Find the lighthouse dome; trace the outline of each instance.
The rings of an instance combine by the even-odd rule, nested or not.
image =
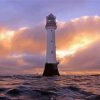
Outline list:
[[[51,20],[55,20],[56,18],[52,13],[46,17],[48,18],[46,19]]]
[[[56,29],[57,27],[56,22],[56,18],[52,13],[50,14],[46,17],[46,26],[44,27],[48,28],[52,27]]]

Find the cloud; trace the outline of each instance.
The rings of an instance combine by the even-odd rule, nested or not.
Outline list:
[[[22,52],[31,53],[39,53],[40,54],[44,52],[45,46],[45,32],[41,30],[45,29],[44,28],[43,26],[42,28],[43,25],[40,26],[42,27],[38,26],[36,28],[32,29],[21,30],[20,32],[20,30],[16,32],[16,33],[12,40],[13,41],[12,44],[12,50],[15,52],[24,53]]]
[[[34,54],[35,55],[29,54],[12,54],[14,55],[10,55],[6,57],[1,57],[0,60],[0,73],[2,74],[6,73],[5,74],[9,73],[8,74],[14,73],[15,75],[16,73],[19,74],[19,73],[23,74],[27,73],[28,75],[28,72],[32,72],[31,69],[33,70],[33,73],[39,73],[39,72],[42,68],[40,67],[44,66],[44,63],[43,63],[45,59],[44,56],[39,55],[37,54],[38,55]]]
[[[95,70],[93,69],[99,70],[100,63],[100,57],[99,55],[100,49],[99,43],[100,45],[100,27],[99,29],[100,23],[100,17],[98,16],[90,16],[92,17],[86,16],[82,16],[84,17],[74,19],[68,22],[65,22],[57,21],[58,29],[57,27],[56,33],[57,55],[61,62],[59,66],[61,66],[60,69],[64,71],[76,71]],[[32,72],[28,70],[31,70],[36,69],[38,73],[39,68],[42,69],[45,63],[45,59],[46,41],[46,31],[44,27],[44,22],[37,25],[33,28],[29,27],[19,27],[21,28],[14,30],[10,30],[6,29],[5,28],[6,34],[4,35],[6,39],[8,33],[14,31],[14,35],[13,36],[12,35],[10,40],[5,40],[7,39],[0,40],[1,45],[0,46],[1,50],[0,53],[2,56],[0,59],[0,69],[4,70],[7,68],[14,70],[14,68],[18,69],[14,72],[18,72],[19,69],[22,70],[24,69],[24,72],[27,73],[27,71],[30,72]]]
[[[99,16],[95,16],[91,17],[87,16],[82,16],[84,17],[73,19],[75,20],[71,20],[71,22],[65,23],[64,22],[60,24],[60,25],[57,32],[58,34],[58,42],[57,40],[58,46],[58,50],[62,51],[60,53],[62,59],[61,60],[62,69],[61,67],[60,69],[66,72],[67,71],[87,71],[87,70],[91,71],[95,71],[100,70],[100,57],[99,53],[100,51],[99,47],[100,49],[99,43],[100,45],[100,30],[99,28],[100,24],[100,20]]]
[[[100,54],[100,48],[99,43],[100,45],[100,40],[97,41],[89,46],[85,49],[78,52],[73,55],[69,61],[70,62],[65,63],[65,66],[68,67],[68,70],[72,70],[77,71],[77,70],[81,71],[85,71],[83,70],[88,71],[86,70],[95,71],[100,70],[100,57],[99,52]],[[69,59],[67,57],[64,59]]]
[[[90,39],[97,38],[99,36],[100,28],[99,30],[100,22],[100,18],[98,16],[90,17],[88,15],[86,20],[86,16],[83,17],[74,19],[75,20],[71,20],[71,21],[66,23],[66,22],[61,23],[61,21],[59,26],[58,28],[57,35],[56,33],[57,37],[58,48],[62,47],[60,46],[62,45],[63,47],[62,42],[64,42],[66,38],[67,41],[66,46],[66,47],[70,45],[70,43],[73,44],[71,43],[77,41],[79,42],[81,41],[78,41],[78,37],[79,38],[81,39],[86,37],[86,38]],[[62,39],[61,40],[61,41],[58,40]],[[64,40],[63,38],[64,36]],[[59,45],[60,43],[61,45]]]

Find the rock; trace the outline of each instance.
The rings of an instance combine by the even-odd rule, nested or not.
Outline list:
[[[54,76],[60,76],[57,65],[59,64],[55,63],[55,64],[50,63],[46,63],[45,66],[44,73],[43,71],[43,76],[51,77]]]
[[[92,95],[88,97],[87,96],[86,100],[100,100],[100,95]]]
[[[80,91],[80,89],[76,87],[72,86],[71,86],[67,87],[67,88],[74,91],[78,91],[76,92]]]
[[[13,96],[17,96],[21,95],[21,92],[23,92],[18,89],[11,89],[13,90],[9,90],[7,93],[8,95]]]
[[[6,91],[6,88],[0,88],[0,92],[2,92]]]
[[[2,96],[1,98],[0,96],[0,100],[12,100],[7,97]]]

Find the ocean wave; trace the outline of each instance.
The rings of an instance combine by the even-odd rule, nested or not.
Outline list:
[[[46,77],[30,75],[12,75],[10,76],[0,76],[0,100],[100,100],[100,94],[99,96],[100,90],[99,92],[100,88],[99,83],[96,82],[100,81],[97,79],[100,79],[100,76],[69,76],[51,77]],[[89,83],[90,81],[90,85]]]

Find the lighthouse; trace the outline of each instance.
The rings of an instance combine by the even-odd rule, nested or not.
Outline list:
[[[45,26],[47,33],[47,40],[46,55],[46,59],[45,68],[43,74],[43,76],[53,76],[58,75],[59,77],[59,74],[58,67],[57,67],[59,63],[56,58],[56,46],[55,42],[56,44],[55,37],[55,31],[57,28],[56,21],[56,17],[52,14],[51,14],[47,16],[46,19],[46,26]]]

